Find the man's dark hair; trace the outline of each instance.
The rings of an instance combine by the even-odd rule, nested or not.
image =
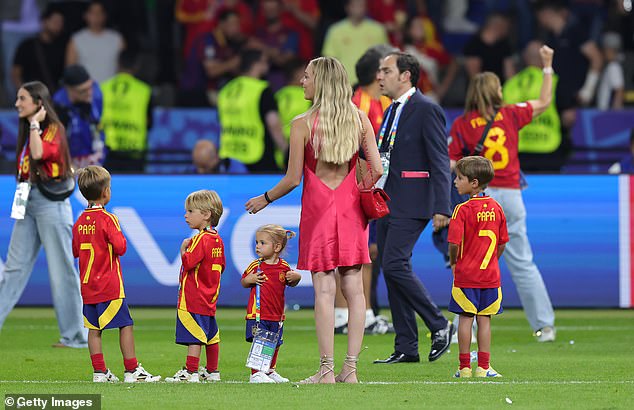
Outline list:
[[[544,10],[549,10],[560,11],[563,9],[567,9],[567,5],[566,1],[562,0],[540,0],[534,3],[533,10],[537,12]]]
[[[248,71],[252,68],[254,64],[261,60],[263,55],[263,51],[258,49],[246,49],[241,52],[240,57],[240,72],[244,73]]]
[[[379,68],[380,62],[382,55],[377,51],[371,48],[366,51],[359,59],[355,65],[355,70],[358,80],[358,86],[366,86],[373,83],[375,81],[377,72]]]
[[[52,4],[48,4],[45,9],[41,12],[40,16],[40,20],[45,20],[55,14],[61,14],[63,17],[63,14],[59,7]]]
[[[291,58],[288,62],[284,64],[283,69],[286,81],[288,82],[292,81],[297,70],[302,69],[306,66],[306,63],[302,60],[298,58]]]
[[[128,70],[132,70],[132,71],[136,69],[138,65],[138,58],[137,53],[130,49],[123,49],[119,54],[118,60],[118,64],[120,68]]]
[[[402,52],[393,52],[387,55],[396,57],[396,65],[398,69],[400,74],[406,71],[410,71],[410,81],[412,86],[415,87],[418,83],[420,75],[420,65],[418,61],[415,57],[408,53]]]

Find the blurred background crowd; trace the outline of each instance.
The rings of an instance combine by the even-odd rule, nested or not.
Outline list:
[[[91,1],[1,0],[1,65],[0,108],[12,108],[17,88],[26,81],[44,81],[61,107],[66,103],[68,121],[73,120],[72,103],[81,102],[106,113],[85,114],[87,131],[94,124],[93,134],[105,131],[111,161],[119,161],[121,171],[144,171],[146,144],[136,144],[131,155],[116,156],[126,149],[108,142],[108,124],[99,117],[117,116],[115,109],[109,113],[101,99],[114,101],[122,90],[135,90],[131,102],[137,116],[144,117],[128,127],[151,128],[153,107],[217,107],[222,86],[244,73],[264,79],[275,101],[264,107],[264,96],[260,102],[260,113],[278,110],[282,129],[288,122],[288,106],[300,109],[304,106],[283,99],[301,99],[301,94],[288,92],[287,87],[298,87],[306,62],[319,55],[336,56],[346,67],[352,84],[360,84],[355,65],[369,47],[387,44],[413,54],[420,62],[422,74],[417,88],[446,108],[462,108],[469,78],[482,71],[494,71],[504,83],[504,95],[507,102],[527,101],[531,88],[538,92],[541,73],[538,50],[544,42],[555,50],[554,69],[557,76],[552,112],[542,119],[558,136],[538,147],[524,147],[523,167],[530,171],[558,171],[571,153],[570,132],[576,122],[578,108],[620,110],[634,103],[634,14],[631,0],[340,0],[109,0]],[[192,172],[238,172],[235,164],[216,160],[218,147],[205,142],[192,154],[215,160],[195,165]],[[271,131],[271,142],[278,151],[285,149],[276,129]],[[283,169],[283,151],[276,159]],[[138,166],[126,169],[134,158]],[[276,128],[266,120],[266,126]]]

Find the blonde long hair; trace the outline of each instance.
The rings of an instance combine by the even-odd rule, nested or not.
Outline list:
[[[311,141],[315,154],[315,158],[325,162],[340,164],[347,163],[359,149],[359,140],[361,132],[361,125],[357,108],[352,102],[352,89],[345,68],[337,59],[330,57],[320,57],[312,60],[309,64],[313,69],[315,91],[312,106],[307,112],[309,118],[313,115],[318,115],[317,125]]]
[[[502,107],[503,103],[499,90],[500,86],[500,81],[496,74],[489,72],[483,72],[474,76],[471,80],[468,87],[465,104],[465,114],[471,111],[478,111],[482,117],[488,119],[493,114],[493,110],[498,110]]]

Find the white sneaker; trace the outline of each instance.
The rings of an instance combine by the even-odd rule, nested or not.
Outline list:
[[[113,374],[108,368],[105,373],[99,372],[94,372],[93,375],[93,382],[97,383],[118,382],[120,382],[119,381],[118,377]]]
[[[220,376],[220,372],[218,371],[209,372],[203,365],[199,369],[198,373],[199,375],[199,379],[204,382],[216,382],[221,380]]]
[[[289,379],[282,376],[274,370],[272,372],[265,374],[276,383],[285,383],[289,382]]]
[[[160,375],[154,376],[148,372],[139,364],[138,364],[137,368],[132,372],[125,371],[124,376],[124,383],[147,382],[156,382],[160,381],[161,377]]]
[[[169,383],[177,383],[182,382],[199,383],[200,381],[198,372],[190,373],[185,367],[177,372],[173,377],[168,377],[164,380]]]
[[[259,372],[252,374],[249,381],[251,383],[277,383],[273,379],[263,372],[259,371]]]
[[[534,334],[536,337],[538,342],[551,342],[555,341],[556,335],[556,329],[553,327],[547,326],[539,330]]]

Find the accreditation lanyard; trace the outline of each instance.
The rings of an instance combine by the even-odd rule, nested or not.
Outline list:
[[[261,308],[260,293],[261,285],[257,284],[256,285],[255,294],[256,314],[256,323],[259,323],[260,321]],[[256,272],[256,274],[260,272],[261,272],[261,265],[262,261],[260,258],[258,261],[258,266]]]
[[[401,110],[397,114],[393,122],[389,131],[389,146],[388,151],[392,151],[395,141],[395,136],[398,123],[405,106],[413,94],[412,92],[405,100],[401,105]],[[385,135],[387,124],[386,120],[382,125],[379,134],[378,147],[380,148],[382,144]],[[391,104],[387,114],[384,118],[388,118],[389,119],[391,112],[394,108],[394,104]]]

